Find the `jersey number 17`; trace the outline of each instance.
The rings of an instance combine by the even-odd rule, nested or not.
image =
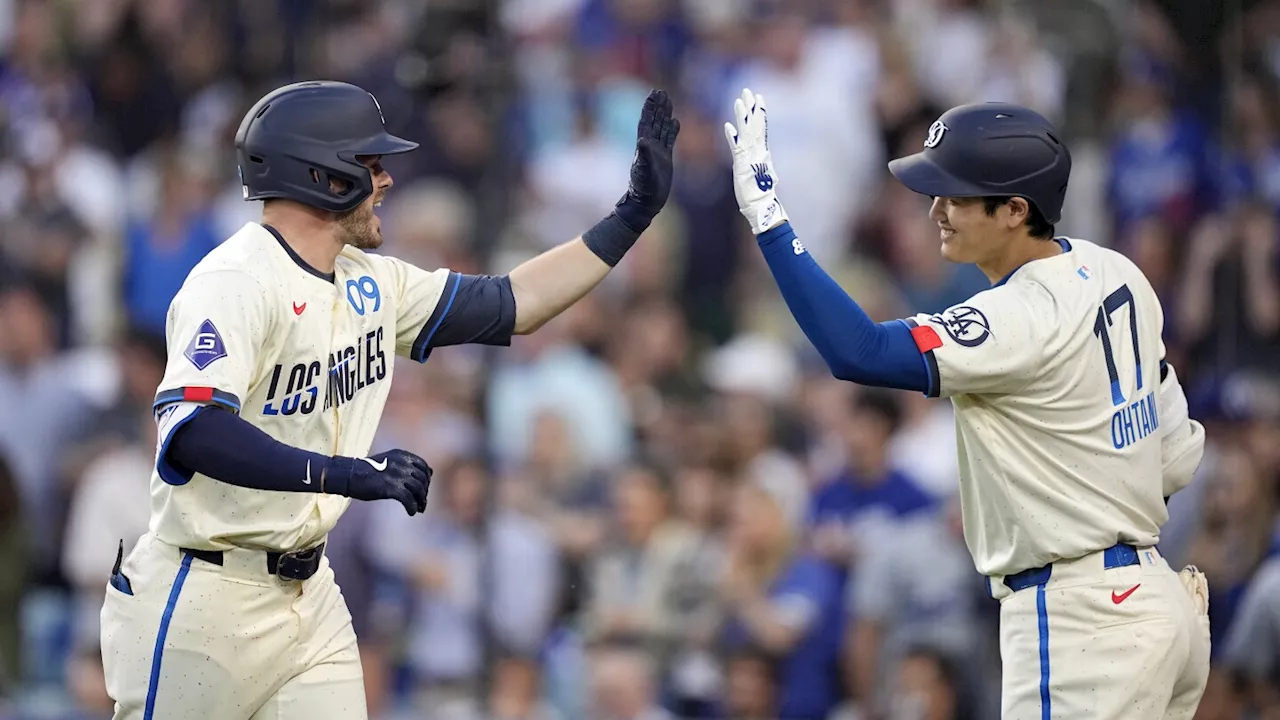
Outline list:
[[[1110,382],[1111,397],[1114,406],[1119,406],[1125,403],[1125,398],[1120,388],[1119,373],[1108,328],[1114,325],[1114,313],[1126,304],[1129,309],[1129,325],[1135,365],[1136,389],[1140,391],[1143,387],[1142,363],[1139,343],[1136,304],[1132,293],[1127,284],[1120,287],[1109,295],[1098,309],[1093,332],[1101,341]]]

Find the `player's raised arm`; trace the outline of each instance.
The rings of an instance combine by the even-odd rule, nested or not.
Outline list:
[[[515,334],[529,334],[562,312],[594,288],[621,259],[665,205],[672,187],[673,150],[680,128],[679,121],[673,117],[672,102],[665,91],[658,90],[650,93],[644,104],[638,125],[636,149],[627,188],[612,213],[581,236],[528,260],[514,269],[509,275],[515,301]]]
[[[679,132],[679,121],[673,117],[672,103],[665,91],[655,90],[646,98],[637,130],[637,142],[628,188],[612,213],[580,236],[528,260],[505,275],[470,275],[442,270],[430,273],[395,259],[388,259],[395,269],[399,296],[397,324],[397,352],[420,362],[427,360],[433,348],[464,344],[509,345],[512,335],[531,333],[575,303],[600,282],[632,246],[667,202],[672,183],[674,145]]]
[[[929,390],[929,376],[908,324],[900,320],[876,324],[812,258],[791,226],[776,194],[777,179],[768,145],[765,99],[746,90],[734,106],[735,123],[725,123],[725,134],[733,156],[735,191],[741,212],[745,215],[792,315],[837,378],[868,385],[923,391]]]
[[[725,134],[733,156],[735,191],[741,212],[747,218],[777,284],[793,316],[836,377],[861,384],[921,391],[933,396],[1014,391],[1028,381],[1044,353],[1035,313],[1049,312],[1053,302],[1024,289],[1014,298],[1006,287],[994,287],[938,315],[924,315],[876,324],[814,261],[792,227],[777,196],[777,176],[768,146],[766,105],[763,98],[746,89],[734,108],[734,123],[725,123]],[[1058,253],[1058,245],[1046,242],[1031,246],[1036,253]],[[1030,207],[1020,198],[1018,208]]]

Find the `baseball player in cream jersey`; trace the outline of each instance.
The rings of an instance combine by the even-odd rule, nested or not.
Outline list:
[[[1001,602],[1002,713],[1005,720],[1193,718],[1207,680],[1210,647],[1205,577],[1193,567],[1174,572],[1157,550],[1168,497],[1189,483],[1203,452],[1204,428],[1188,416],[1186,400],[1162,343],[1163,310],[1141,270],[1121,254],[1086,241],[1054,236],[1070,172],[1070,154],[1044,117],[1017,105],[990,103],[954,107],[931,126],[922,153],[890,162],[890,171],[910,189],[933,198],[930,216],[939,226],[942,254],[951,261],[977,263],[994,285],[942,313],[875,324],[809,256],[776,196],[777,175],[768,149],[765,100],[745,90],[725,131],[733,155],[738,199],[793,316],[837,377],[868,385],[914,390],[953,400],[960,465],[960,494],[966,543],[993,596]]]
[[[227,720],[366,717],[363,678],[350,616],[323,552],[326,537],[352,500],[396,499],[412,516],[425,510],[432,471],[425,460],[403,449],[366,457],[390,389],[397,355],[423,362],[435,347],[467,343],[508,344],[512,335],[532,332],[599,284],[665,204],[672,180],[672,150],[679,128],[666,93],[653,91],[643,106],[629,186],[612,213],[586,233],[499,276],[464,275],[444,269],[430,271],[367,251],[381,246],[380,223],[374,210],[393,184],[380,159],[417,146],[386,132],[377,100],[359,87],[331,81],[288,85],[263,97],[245,116],[236,139],[246,199],[264,200],[262,221],[249,223],[198,263],[171,304],[167,325],[169,362],[155,401],[160,440],[151,485],[151,527],[126,557],[119,548],[102,612],[102,644],[106,681],[118,718]]]

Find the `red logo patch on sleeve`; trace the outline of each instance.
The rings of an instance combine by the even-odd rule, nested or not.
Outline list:
[[[193,402],[211,402],[213,399],[214,388],[210,387],[189,387],[183,388],[183,397],[184,401]]]
[[[942,346],[943,344],[938,334],[933,328],[928,326],[919,325],[911,329],[911,334],[919,350],[923,353],[932,351]]]

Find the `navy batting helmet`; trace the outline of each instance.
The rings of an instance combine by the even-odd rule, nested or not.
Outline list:
[[[959,106],[947,111],[930,127],[923,152],[889,162],[889,169],[906,187],[920,194],[947,197],[1022,197],[1035,206],[1050,224],[1057,223],[1060,219],[1071,167],[1070,154],[1050,122],[1036,112],[1021,106],[1002,103],[983,103]]]
[[[389,134],[376,99],[369,92],[350,84],[328,81],[307,81],[284,86],[264,96],[247,112],[236,134],[237,159],[246,200],[285,198],[335,213],[354,209],[374,192],[370,170],[359,162],[358,156],[387,155],[412,151],[418,144]],[[330,179],[341,180],[337,191],[331,186]]]

